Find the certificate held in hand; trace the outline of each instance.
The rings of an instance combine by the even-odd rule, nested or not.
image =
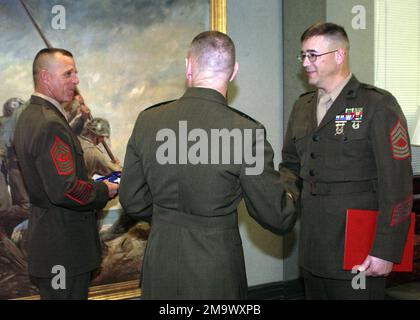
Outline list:
[[[348,209],[347,212],[346,228],[345,233],[344,261],[343,266],[344,270],[351,270],[356,266],[361,265],[371,250],[375,236],[376,230],[376,223],[378,211],[368,210]],[[411,272],[413,265],[414,232],[415,214],[412,212],[410,217],[411,221],[405,244],[401,263],[398,264],[394,263],[392,271],[407,272]]]

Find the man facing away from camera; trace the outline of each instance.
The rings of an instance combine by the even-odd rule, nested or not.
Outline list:
[[[261,124],[227,105],[226,94],[229,82],[233,80],[238,70],[238,65],[235,60],[235,48],[231,39],[223,33],[212,31],[199,34],[192,41],[186,61],[186,76],[188,88],[180,99],[156,105],[140,113],[128,143],[120,189],[120,201],[127,214],[139,219],[152,216],[152,226],[144,258],[141,281],[142,297],[148,299],[246,299],[247,284],[242,244],[238,228],[237,206],[243,197],[249,214],[264,227],[277,233],[282,234],[290,230],[295,221],[295,207],[293,199],[298,196],[294,176],[284,169],[281,176],[273,167],[273,151],[265,136],[265,129]],[[253,154],[258,156],[251,161]]]

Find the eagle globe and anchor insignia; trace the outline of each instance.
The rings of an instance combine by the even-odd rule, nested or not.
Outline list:
[[[55,138],[54,143],[50,151],[51,156],[55,166],[59,175],[71,175],[74,171],[74,165],[73,158],[70,147],[59,138],[56,135]]]

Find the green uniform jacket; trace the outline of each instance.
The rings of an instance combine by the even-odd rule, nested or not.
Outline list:
[[[24,110],[17,123],[14,139],[17,156],[28,191],[32,207],[29,220],[28,235],[28,255],[29,273],[34,276],[41,277],[52,277],[52,267],[59,264],[65,268],[67,277],[93,270],[100,265],[101,255],[100,244],[97,231],[94,209],[102,208],[106,205],[108,198],[107,186],[103,183],[95,183],[87,178],[82,149],[78,140],[72,131],[63,115],[49,102],[36,96],[32,96],[30,105]]]
[[[142,279],[142,297],[146,299],[240,299],[246,297],[247,285],[242,244],[238,228],[237,209],[240,200],[244,198],[249,214],[263,226],[281,234],[292,227],[295,221],[295,205],[286,195],[278,172],[273,169],[273,151],[264,134],[260,142],[263,154],[261,175],[245,175],[245,161],[238,164],[223,164],[193,164],[193,155],[197,155],[196,141],[204,142],[204,138],[197,138],[192,129],[202,129],[207,135],[210,143],[211,129],[235,129],[240,132],[244,129],[252,130],[254,139],[244,147],[255,151],[255,129],[265,129],[262,125],[243,114],[227,106],[225,98],[215,90],[203,88],[190,88],[180,100],[147,109],[139,115],[128,144],[120,187],[120,201],[125,211],[135,219],[153,215],[151,231],[143,262]],[[187,152],[191,156],[186,164],[159,164],[157,158],[164,143],[158,132],[162,133],[161,129],[171,129],[178,138],[183,134],[179,129],[180,121],[186,121],[190,135],[189,151],[183,141],[174,143],[177,163],[186,160]],[[214,149],[208,152],[207,159],[215,156]],[[172,152],[167,148],[166,156]],[[240,150],[240,158],[245,156]],[[230,148],[232,157],[234,147]],[[219,152],[224,148],[216,148]]]
[[[346,213],[347,208],[379,210],[376,235],[370,255],[394,262],[400,262],[409,222],[409,215],[412,204],[412,175],[410,145],[405,118],[395,98],[388,92],[360,82],[353,76],[330,108],[318,127],[316,118],[317,92],[311,92],[301,96],[295,104],[291,114],[284,143],[282,166],[290,169],[301,177],[303,188],[301,196],[302,213],[300,239],[300,265],[314,274],[325,277],[341,279],[349,279],[354,275],[342,269]]]

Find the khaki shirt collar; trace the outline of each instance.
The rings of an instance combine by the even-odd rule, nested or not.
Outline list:
[[[68,122],[67,116],[63,108],[60,104],[59,102],[52,98],[43,94],[38,92],[34,92],[32,95],[36,96],[48,101],[56,107],[65,118]]]
[[[335,101],[340,94],[341,92],[348,83],[352,77],[352,73],[351,73],[341,82],[340,82],[338,86],[329,93],[327,94],[331,97],[332,103]],[[318,91],[318,99],[323,93],[319,89]]]

